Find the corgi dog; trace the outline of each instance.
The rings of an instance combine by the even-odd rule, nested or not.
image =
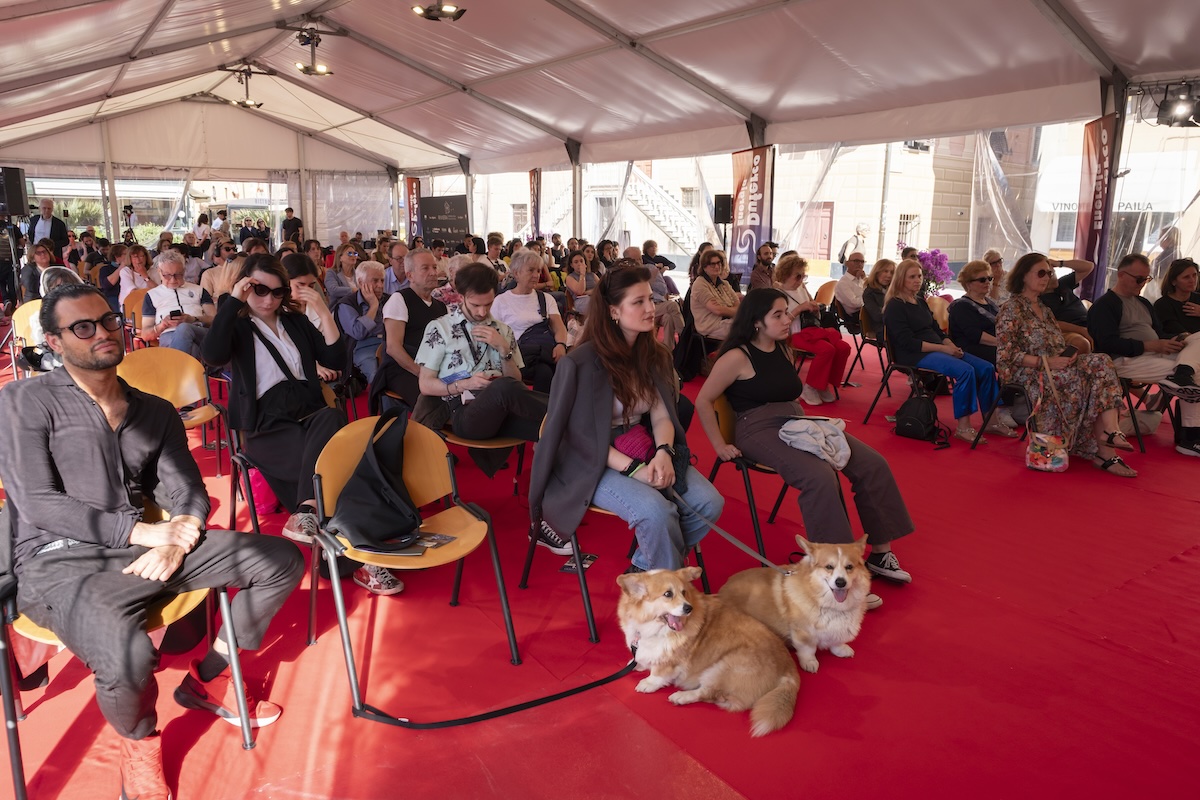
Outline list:
[[[761,736],[783,727],[793,716],[800,680],[796,667],[782,642],[766,626],[715,598],[701,593],[692,584],[702,573],[696,566],[675,570],[658,570],[618,576],[621,593],[617,615],[628,645],[636,648],[637,668],[651,671],[636,687],[638,692],[651,693],[672,684],[680,689],[667,698],[676,705],[709,701],[728,711],[750,710],[752,736]]]
[[[809,673],[818,671],[817,649],[827,649],[836,657],[849,658],[855,654],[849,643],[858,635],[867,606],[866,601],[870,586],[870,577],[863,558],[867,537],[850,544],[813,543],[797,535],[797,541],[807,557],[791,567],[786,575],[774,569],[756,568],[737,573],[730,577],[718,593],[721,600],[751,616],[788,641],[795,650],[802,668]]]

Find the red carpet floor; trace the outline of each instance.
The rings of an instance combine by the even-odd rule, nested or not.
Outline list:
[[[1033,474],[1023,467],[1022,444],[997,438],[974,453],[958,441],[946,452],[893,436],[883,418],[900,404],[885,397],[869,427],[859,424],[880,377],[872,369],[828,411],[846,416],[850,431],[882,451],[893,466],[918,530],[895,547],[915,579],[909,587],[874,582],[886,605],[868,615],[851,661],[822,654],[819,674],[804,674],[795,717],[783,731],[751,740],[748,717],[704,705],[673,707],[664,692],[640,696],[634,675],[586,694],[503,719],[451,730],[415,733],[353,718],[327,582],[321,582],[318,645],[304,646],[307,593],[296,593],[272,627],[265,649],[246,658],[247,673],[286,709],[280,722],[257,733],[257,749],[242,752],[237,728],[176,706],[171,697],[190,656],[165,657],[158,678],[167,773],[180,800],[228,798],[419,798],[843,797],[1002,798],[1196,796],[1194,765],[1200,733],[1200,532],[1199,463],[1173,453],[1167,423],[1142,454],[1128,458],[1142,477],[1125,481],[1078,462],[1062,475]],[[625,568],[629,534],[612,518],[589,515],[580,533],[585,549],[601,556],[589,573],[601,642],[588,644],[575,577],[557,572],[563,560],[540,550],[528,591],[516,587],[525,550],[527,474],[521,479],[522,497],[513,498],[511,468],[489,482],[465,457],[459,467],[463,495],[494,514],[523,663],[510,666],[489,558],[483,550],[467,559],[462,605],[448,607],[452,569],[405,573],[406,593],[393,598],[373,598],[345,583],[368,703],[421,722],[469,714],[548,694],[610,674],[628,660],[615,618],[616,576]],[[96,710],[89,670],[65,652],[52,659],[50,686],[23,694],[29,716],[20,726],[33,798],[115,797],[118,741]],[[776,524],[764,524],[779,483],[770,476],[754,476],[771,558],[785,560],[802,525],[792,492]],[[740,475],[727,466],[717,483],[728,499],[722,523],[748,541],[753,540]],[[704,545],[714,587],[752,562],[714,535]],[[214,522],[227,518],[228,479],[209,478]],[[689,437],[704,473],[712,466],[711,450],[696,422]],[[196,448],[205,475],[214,475],[213,454]],[[284,515],[272,516],[266,530],[279,531]]]

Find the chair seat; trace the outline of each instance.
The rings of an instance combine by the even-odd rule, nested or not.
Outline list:
[[[443,429],[442,433],[447,443],[471,448],[486,449],[500,449],[520,446],[526,444],[526,440],[512,437],[498,437],[487,439],[468,439],[458,436],[448,429]]]
[[[147,610],[146,631],[153,631],[177,621],[205,602],[209,589],[198,589],[172,596],[164,602],[157,603]],[[39,642],[52,645],[63,644],[53,632],[36,624],[22,613],[12,624],[13,629],[24,637]]]
[[[461,560],[484,542],[488,528],[487,523],[477,518],[463,507],[454,506],[423,520],[420,530],[422,534],[445,533],[455,536],[455,540],[436,548],[429,548],[422,556],[398,556],[364,551],[353,548],[345,537],[337,536],[338,541],[346,548],[344,555],[357,562],[393,569],[426,569]]]
[[[197,407],[186,413],[181,413],[179,418],[183,421],[185,429],[189,430],[200,426],[216,418],[220,415],[220,410],[215,406],[211,404],[206,404]]]

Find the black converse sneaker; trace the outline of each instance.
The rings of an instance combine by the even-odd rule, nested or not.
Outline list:
[[[554,554],[562,556],[572,556],[574,552],[571,540],[563,537],[549,526],[546,522],[542,521],[537,537],[537,544],[548,549]]]
[[[898,560],[893,552],[888,551],[883,553],[873,553],[865,560],[868,570],[878,576],[900,583],[911,583],[912,575],[900,567]]]

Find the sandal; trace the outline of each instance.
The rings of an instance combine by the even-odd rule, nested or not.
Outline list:
[[[992,423],[986,428],[985,432],[990,433],[994,433],[1006,438],[1018,438],[1017,432],[1002,422],[997,421]]]
[[[1138,473],[1127,465],[1119,455],[1115,455],[1107,460],[1103,460],[1098,457],[1093,460],[1093,464],[1098,468],[1115,475],[1122,477],[1133,478],[1137,477]]]
[[[954,436],[959,439],[969,443],[973,443],[978,432],[973,428],[969,427],[967,428],[960,428],[956,429]],[[979,439],[979,444],[987,444],[987,439],[981,436]]]
[[[1104,431],[1104,437],[1097,441],[1101,444],[1110,447],[1116,450],[1129,451],[1133,451],[1134,449],[1127,439],[1124,433],[1119,431]]]

